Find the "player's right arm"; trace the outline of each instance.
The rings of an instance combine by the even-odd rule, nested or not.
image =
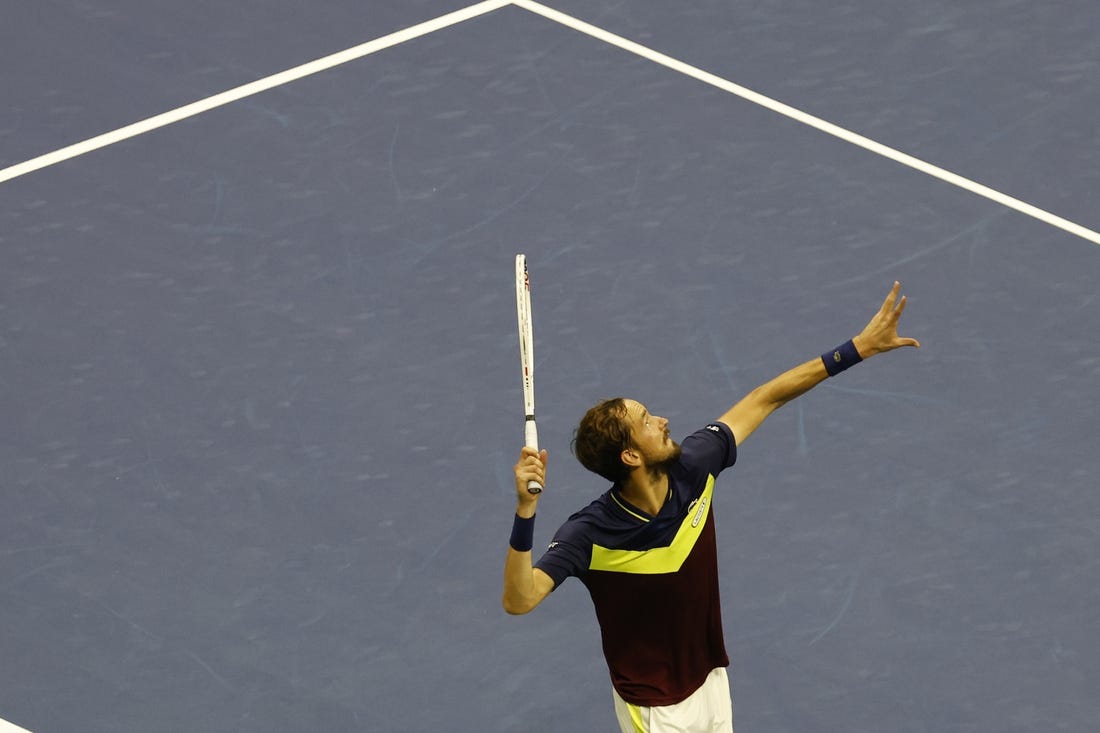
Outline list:
[[[502,602],[504,610],[510,614],[525,614],[534,609],[553,590],[554,582],[548,574],[533,566],[531,550],[521,551],[509,545],[505,562]],[[516,516],[522,519],[534,518],[540,494],[530,494],[527,490],[528,482],[534,480],[545,486],[545,475],[547,459],[547,452],[524,447],[514,469],[517,498]]]

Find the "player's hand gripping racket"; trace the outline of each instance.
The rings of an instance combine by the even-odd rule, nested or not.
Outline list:
[[[535,416],[534,383],[533,331],[532,326],[530,284],[525,254],[518,254],[515,261],[516,291],[519,343],[525,417],[525,445],[538,451],[538,440]],[[530,494],[539,494],[543,488],[537,481],[530,481],[527,489]]]

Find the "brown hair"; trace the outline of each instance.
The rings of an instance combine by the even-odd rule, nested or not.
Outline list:
[[[610,481],[619,482],[628,478],[632,469],[621,461],[621,452],[633,445],[630,426],[627,421],[627,408],[623,398],[617,397],[601,401],[586,412],[574,433],[571,447],[574,454],[584,467]]]

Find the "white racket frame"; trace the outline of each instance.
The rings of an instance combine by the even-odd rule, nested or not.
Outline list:
[[[517,318],[525,420],[525,445],[538,451],[538,436],[535,415],[533,331],[531,313],[531,295],[529,274],[525,254],[517,254],[515,262]],[[530,481],[527,489],[530,494],[539,494],[544,488],[536,481]]]

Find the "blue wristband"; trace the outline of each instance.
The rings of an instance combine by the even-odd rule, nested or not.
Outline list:
[[[527,552],[531,550],[533,546],[533,533],[535,517],[526,518],[522,518],[517,515],[514,518],[513,526],[511,536],[509,543],[512,548],[519,552]]]
[[[821,357],[826,370],[829,376],[834,376],[863,360],[859,354],[852,339],[847,341],[832,351],[824,354]]]

